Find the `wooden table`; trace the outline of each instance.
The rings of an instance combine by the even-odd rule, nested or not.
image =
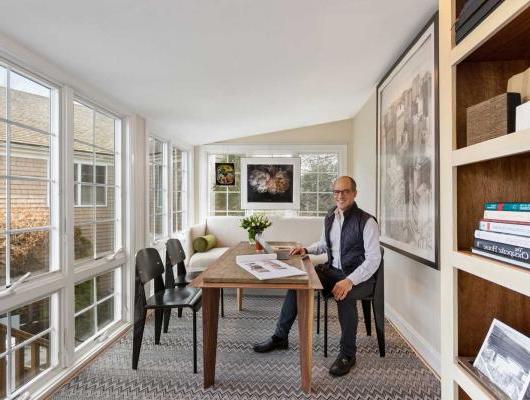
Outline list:
[[[204,389],[214,385],[215,379],[219,302],[221,288],[293,289],[297,291],[297,297],[301,382],[301,388],[306,393],[310,393],[311,387],[313,316],[314,290],[323,288],[311,262],[308,257],[293,256],[284,262],[306,271],[308,276],[302,276],[261,281],[237,265],[235,261],[237,255],[254,254],[255,249],[246,242],[242,242],[224,253],[216,262],[212,264],[200,275],[192,281],[191,286],[202,288],[203,340],[203,371]]]

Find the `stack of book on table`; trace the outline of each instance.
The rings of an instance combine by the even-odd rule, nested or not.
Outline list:
[[[475,231],[474,247],[472,249],[473,253],[530,269],[530,203],[508,203],[485,203],[484,208],[484,217],[479,224],[479,229]]]

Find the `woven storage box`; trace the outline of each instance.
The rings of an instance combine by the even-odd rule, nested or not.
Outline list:
[[[521,104],[521,97],[519,93],[505,93],[488,100],[467,108],[467,146],[510,133],[515,131],[515,110],[517,106]]]

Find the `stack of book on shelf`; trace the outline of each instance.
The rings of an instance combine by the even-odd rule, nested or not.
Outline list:
[[[484,208],[484,217],[479,224],[479,229],[475,230],[473,253],[530,269],[530,203],[516,203],[508,202],[506,203],[485,203]]]

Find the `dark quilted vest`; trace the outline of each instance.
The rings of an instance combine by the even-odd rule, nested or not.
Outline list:
[[[369,218],[374,217],[359,208],[355,202],[354,202],[351,208],[344,212],[344,218],[341,233],[341,263],[343,271],[347,275],[353,272],[365,259],[363,232],[366,223]],[[332,256],[330,236],[331,227],[335,218],[335,213],[336,206],[328,212],[325,218],[325,236],[327,245],[328,263],[332,266]]]

